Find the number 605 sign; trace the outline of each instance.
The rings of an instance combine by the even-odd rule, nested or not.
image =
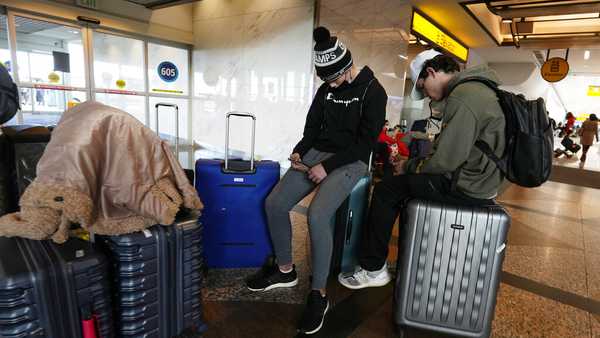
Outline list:
[[[177,80],[179,73],[178,69],[173,63],[168,61],[164,61],[159,64],[157,69],[159,77],[164,81],[167,82],[173,82]]]

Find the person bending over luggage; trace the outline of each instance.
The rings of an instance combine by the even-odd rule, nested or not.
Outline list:
[[[494,72],[483,65],[460,72],[458,64],[451,58],[429,49],[417,55],[410,65],[410,74],[414,84],[411,97],[416,100],[421,100],[426,96],[430,98],[434,107],[442,112],[441,131],[434,141],[432,152],[427,157],[411,158],[399,166],[401,174],[375,184],[367,223],[363,228],[359,261],[360,265],[352,274],[339,274],[338,279],[341,284],[351,289],[382,286],[390,281],[386,263],[389,242],[395,220],[407,199],[414,198],[461,205],[480,205],[493,203],[503,178],[495,163],[474,145],[477,140],[485,141],[499,158],[503,155],[505,144],[505,119],[494,91],[480,82],[457,83],[468,78],[488,79],[496,83],[500,82]]]
[[[264,266],[263,270],[247,280],[247,287],[252,291],[266,291],[274,288],[295,286],[298,280],[292,258],[292,231],[289,213],[294,206],[317,187],[319,188],[308,210],[308,223],[311,241],[312,269],[312,290],[308,296],[307,304],[299,324],[299,331],[311,335],[320,329],[329,306],[325,290],[330,267],[333,243],[333,231],[331,220],[336,211],[368,168],[369,157],[376,144],[377,138],[384,124],[387,100],[387,94],[369,67],[358,68],[354,65],[350,50],[324,27],[317,27],[313,33],[316,43],[314,47],[314,58],[316,73],[324,82],[317,90],[306,119],[303,137],[295,147],[290,157],[291,167],[266,199],[265,206],[268,224],[278,266]]]

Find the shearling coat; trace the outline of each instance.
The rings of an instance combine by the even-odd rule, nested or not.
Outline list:
[[[580,132],[581,140],[580,140],[582,145],[593,145],[594,142],[596,138],[596,134],[598,133],[598,121],[594,121],[588,119],[588,120],[584,121],[581,128]]]
[[[17,236],[35,239],[51,238],[60,243],[67,239],[69,226],[74,222],[98,234],[113,235],[135,232],[156,224],[170,225],[181,207],[199,211],[204,207],[167,143],[159,138],[155,133],[126,112],[95,102],[85,102],[65,112],[53,132],[52,137],[37,167],[37,177],[27,189],[20,200],[21,212],[3,216],[0,220],[0,236]]]

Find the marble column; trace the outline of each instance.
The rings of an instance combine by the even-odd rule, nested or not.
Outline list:
[[[412,8],[410,2],[406,0],[373,0],[369,1],[355,0],[320,0],[318,14],[318,24],[328,28],[345,43],[352,53],[356,65],[360,67],[367,65],[372,69],[388,94],[387,117],[391,125],[399,124],[401,113],[403,107],[408,45]],[[320,80],[316,79],[318,87]]]
[[[193,25],[195,43],[193,56],[194,86],[193,119],[193,140],[206,148],[222,152],[225,140],[225,114],[230,111],[243,111],[255,114],[257,118],[256,135],[256,154],[258,158],[278,160],[284,165],[293,147],[301,137],[306,115],[312,99],[313,77],[312,54],[312,34],[314,15],[314,6],[311,0],[204,0],[195,4]],[[231,125],[230,147],[236,150],[234,154],[247,156],[250,149],[250,121],[234,120]]]

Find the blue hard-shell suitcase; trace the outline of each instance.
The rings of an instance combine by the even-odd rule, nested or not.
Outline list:
[[[195,187],[205,206],[201,218],[204,228],[204,251],[207,267],[215,268],[257,267],[263,264],[267,256],[272,254],[272,246],[267,224],[264,206],[265,199],[279,180],[280,174],[280,168],[279,163],[272,161],[254,161],[254,142],[255,118],[252,114],[232,112],[227,114],[226,139],[226,155],[224,160],[199,159],[196,163],[196,178]],[[236,161],[228,159],[229,120],[231,116],[251,117],[253,122],[252,143],[251,161]]]
[[[0,338],[27,338],[31,337],[48,338],[68,337],[73,338],[82,338],[82,319],[90,319],[83,314],[92,315],[95,320],[97,335],[103,338],[114,337],[108,271],[108,263],[106,257],[94,249],[90,243],[77,239],[71,239],[62,245],[58,245],[49,241],[36,241],[19,238],[0,238]]]
[[[202,319],[201,287],[203,266],[202,253],[202,227],[196,215],[176,219],[175,225],[167,226],[156,225],[141,232],[118,236],[101,236],[98,242],[107,253],[112,264],[113,292],[115,303],[116,330],[120,337],[137,338],[171,338],[188,330],[201,331],[205,328]]]

